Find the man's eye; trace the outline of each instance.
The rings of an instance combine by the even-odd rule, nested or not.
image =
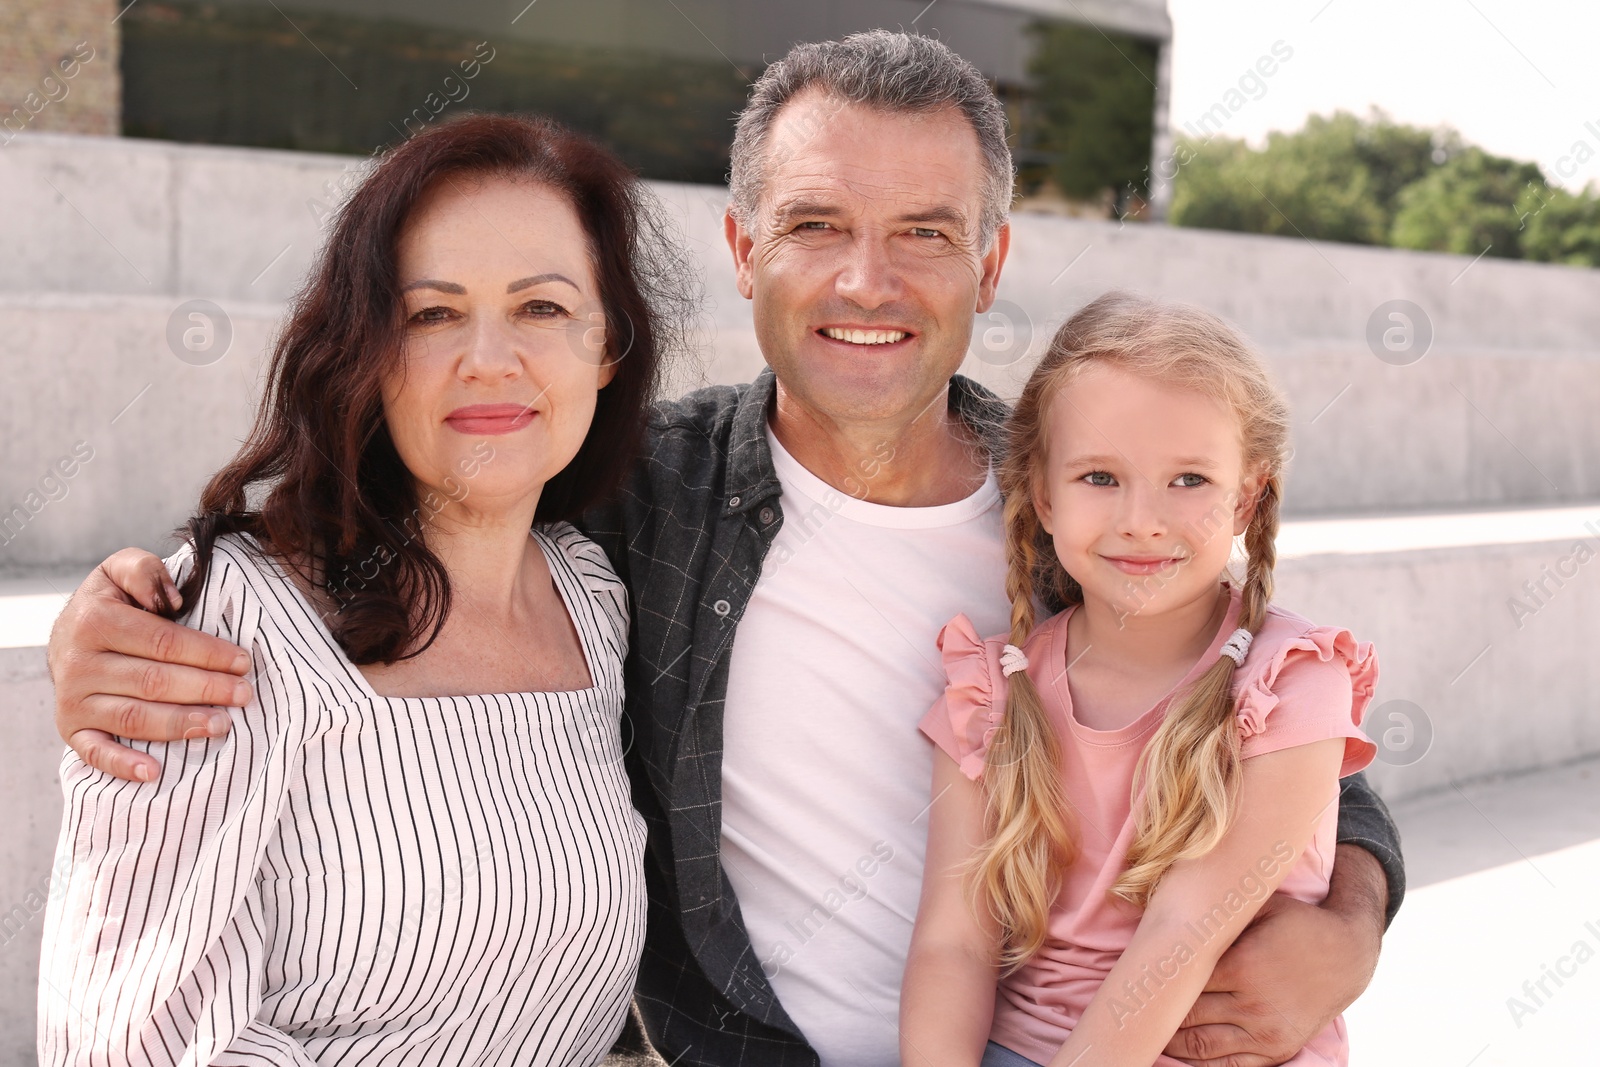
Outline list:
[[[800,230],[808,230],[819,231],[831,228],[831,224],[825,221],[817,220],[811,220],[799,223],[796,228]]]
[[[1110,473],[1103,471],[1093,471],[1083,476],[1082,480],[1093,486],[1102,487],[1111,487],[1117,484],[1115,478]]]
[[[1178,476],[1171,484],[1178,487],[1191,488],[1196,488],[1202,486],[1207,483],[1207,479],[1203,476],[1193,473],[1186,473]]]
[[[943,236],[941,231],[932,228],[922,227],[913,227],[911,233],[915,236],[922,238],[935,238]]]

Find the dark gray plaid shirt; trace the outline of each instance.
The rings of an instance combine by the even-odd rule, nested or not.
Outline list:
[[[710,387],[654,408],[646,453],[615,504],[591,511],[580,526],[603,547],[630,590],[632,624],[626,668],[627,703],[624,739],[635,803],[649,825],[646,877],[649,899],[647,941],[635,995],[650,1039],[670,1064],[715,1067],[817,1067],[818,1057],[776,998],[751,945],[733,888],[720,862],[724,701],[734,634],[783,519],[779,484],[765,433],[776,382],[768,369],[751,385]],[[1343,779],[1337,840],[1366,847],[1382,863],[1388,878],[1391,920],[1405,892],[1398,833],[1384,805],[1359,774]],[[950,410],[994,446],[1007,408],[983,388],[958,375],[949,388]]]

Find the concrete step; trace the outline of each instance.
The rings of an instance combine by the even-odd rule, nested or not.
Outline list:
[[[1321,623],[1346,626],[1379,649],[1381,676],[1373,717],[1384,721],[1382,752],[1368,775],[1387,797],[1398,798],[1440,788],[1447,783],[1560,763],[1582,754],[1600,753],[1600,714],[1592,695],[1600,690],[1600,658],[1592,654],[1592,638],[1600,628],[1600,537],[1600,504],[1581,507],[1417,514],[1288,521],[1280,531],[1276,601]],[[18,680],[43,678],[42,649],[50,624],[86,568],[0,581],[0,647]]]
[[[191,327],[189,301],[172,296],[112,294],[0,294],[0,358],[7,384],[0,396],[0,576],[94,560],[125,544],[156,545],[188,515],[207,477],[234,454],[253,417],[265,355],[282,307],[229,300],[216,306],[213,343],[227,333],[227,347],[196,355],[171,339]],[[1290,516],[1573,504],[1600,497],[1600,401],[1600,362],[1577,352],[1438,352],[1413,367],[1388,367],[1366,353],[1309,344],[1270,358],[1297,416],[1285,505]],[[762,365],[749,328],[720,327],[702,335],[703,354],[677,368],[672,392],[710,381],[748,380]],[[997,368],[968,359],[966,368],[1014,396],[1026,367]]]

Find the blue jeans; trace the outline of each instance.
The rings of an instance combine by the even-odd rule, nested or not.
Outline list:
[[[987,1046],[979,1067],[1042,1067],[1034,1062],[997,1043],[990,1041]]]

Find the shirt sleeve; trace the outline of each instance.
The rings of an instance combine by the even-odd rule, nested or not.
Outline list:
[[[1003,685],[997,687],[995,680],[1001,678],[991,644],[980,638],[969,618],[963,614],[957,616],[941,630],[937,642],[947,679],[946,691],[923,717],[919,725],[922,732],[955,761],[968,779],[976,779],[982,774],[987,749],[1002,720],[1005,696]]]
[[[1359,772],[1342,779],[1338,811],[1337,844],[1352,844],[1369,852],[1382,866],[1387,884],[1386,925],[1392,922],[1400,907],[1406,890],[1406,880],[1399,831],[1386,805],[1368,783],[1365,774]]]
[[[1242,740],[1241,755],[1244,759],[1333,738],[1345,739],[1345,754],[1340,770],[1341,777],[1361,770],[1370,763],[1377,749],[1359,727],[1376,685],[1378,662],[1370,644],[1357,642],[1348,631],[1329,627],[1318,627],[1286,642],[1263,664],[1252,664],[1239,689],[1238,719]]]
[[[291,1036],[260,1021],[266,939],[259,875],[263,849],[275,833],[308,719],[299,693],[275,668],[258,601],[244,574],[255,565],[234,545],[220,542],[186,624],[252,649],[254,700],[233,713],[233,728],[226,738],[162,743],[130,743],[160,759],[162,771],[155,782],[125,782],[90,768],[70,751],[63,760],[61,776],[66,801],[41,955],[38,1050],[41,1067],[98,1063],[141,1065],[312,1065],[314,1061]],[[187,562],[182,552],[167,562],[176,575]]]
[[[619,664],[626,658],[629,636],[629,605],[627,589],[602,546],[573,527],[567,527],[561,537],[562,546],[608,628],[607,638],[610,642]]]

